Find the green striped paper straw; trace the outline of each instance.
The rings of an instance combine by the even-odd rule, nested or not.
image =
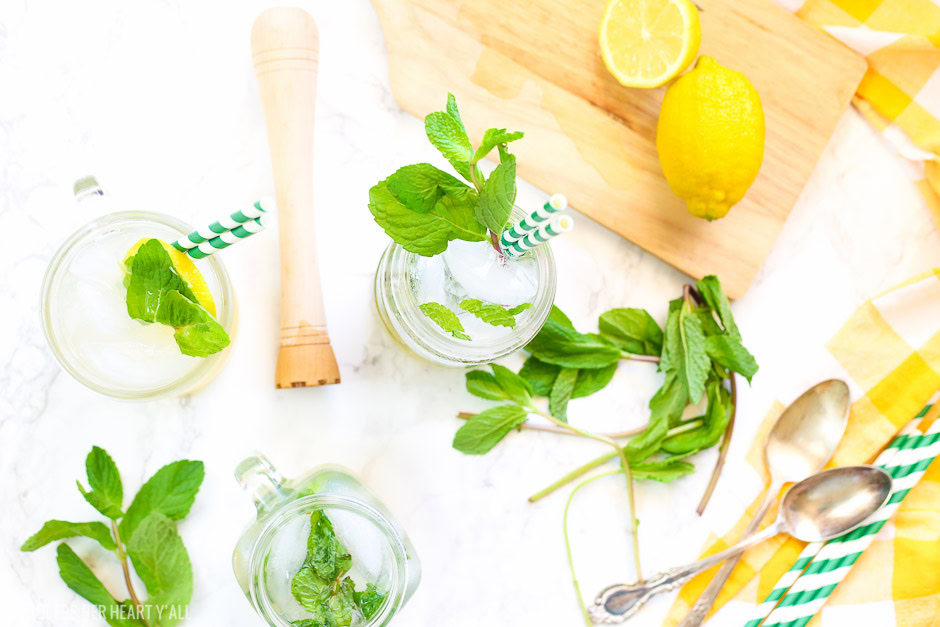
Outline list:
[[[769,595],[754,611],[750,620],[745,623],[745,627],[757,627],[776,607],[779,601],[800,576],[826,543],[822,542],[813,542],[806,545],[794,564],[777,582]],[[884,468],[889,465],[902,442],[906,441],[907,436],[917,432],[917,427],[920,422],[920,416],[909,422],[880,454],[875,460],[874,465]]]
[[[200,259],[204,258],[230,246],[235,243],[265,229],[260,217],[244,223],[229,231],[227,231],[216,237],[198,244],[197,246],[186,251],[189,256],[195,259]]]
[[[883,467],[893,478],[892,493],[887,503],[858,528],[829,542],[821,548],[806,569],[796,580],[764,622],[764,627],[804,627],[823,606],[832,592],[836,588],[887,521],[893,517],[907,493],[916,485],[930,464],[940,452],[940,420],[933,423],[926,434],[910,433],[899,436],[889,445],[895,451],[889,463]],[[747,626],[761,624],[759,620],[747,622]]]
[[[206,242],[216,239],[228,232],[236,229],[241,226],[246,226],[246,231],[254,227],[247,226],[250,222],[254,221],[260,224],[259,219],[273,207],[273,202],[268,198],[263,198],[247,208],[233,213],[205,227],[187,235],[174,242],[173,246],[182,252],[187,252]]]
[[[537,209],[521,220],[518,225],[512,225],[501,234],[501,243],[503,248],[507,248],[514,242],[521,240],[527,235],[537,230],[545,221],[550,219],[554,214],[567,208],[567,201],[565,196],[561,194],[554,194],[542,207]]]
[[[551,239],[573,229],[573,220],[570,216],[564,215],[559,215],[548,223],[543,225],[536,230],[526,235],[521,239],[513,242],[502,248],[506,255],[510,257],[517,257],[522,255],[533,248]]]

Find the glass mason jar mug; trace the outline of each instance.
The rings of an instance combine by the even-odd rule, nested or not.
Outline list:
[[[408,536],[386,507],[351,471],[336,465],[322,465],[295,479],[285,480],[266,458],[259,455],[245,460],[236,468],[235,475],[242,487],[252,495],[257,511],[257,519],[238,540],[233,557],[233,569],[241,588],[254,608],[271,627],[288,627],[311,616],[293,596],[290,583],[304,565],[313,512],[321,512],[330,520],[337,538],[351,555],[352,564],[348,574],[359,591],[371,585],[383,598],[369,619],[357,612],[351,627],[379,627],[387,625],[411,597],[419,584],[421,573],[420,562]]]
[[[387,247],[377,267],[374,286],[376,306],[381,319],[393,338],[422,358],[448,366],[469,366],[492,362],[523,347],[537,334],[550,314],[556,290],[556,268],[550,244],[544,243],[527,252],[524,256],[504,259],[494,250],[489,242],[468,242],[453,239],[443,253],[428,258],[409,252],[394,241]],[[519,307],[514,326],[491,325],[462,306],[469,300],[489,305],[499,305],[512,312]],[[461,323],[456,332],[443,328],[424,309],[429,303],[442,305]],[[527,214],[515,206],[511,218],[516,223]]]
[[[64,242],[53,256],[43,280],[41,303],[42,324],[49,346],[62,367],[82,384],[105,395],[128,400],[144,400],[191,392],[205,384],[218,372],[228,353],[227,349],[204,358],[183,355],[174,341],[172,328],[161,324],[145,324],[128,316],[125,301],[124,260],[132,246],[143,239],[154,238],[170,243],[193,231],[189,225],[168,215],[142,211],[121,211],[103,216],[81,227]],[[216,318],[231,337],[235,332],[237,312],[233,289],[226,269],[217,254],[200,261],[199,269],[215,304]],[[76,199],[100,198],[103,194],[93,177],[75,183]]]

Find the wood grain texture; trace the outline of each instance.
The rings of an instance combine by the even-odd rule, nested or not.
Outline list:
[[[766,0],[699,0],[703,36],[701,53],[713,56],[722,64],[745,73],[761,95],[767,126],[765,156],[760,175],[745,197],[726,218],[711,223],[692,217],[663,179],[655,148],[656,121],[664,89],[642,90],[624,88],[606,71],[598,51],[597,32],[605,3],[595,0],[373,0],[384,30],[389,54],[392,90],[401,107],[419,117],[443,108],[447,90],[455,93],[471,138],[477,142],[489,125],[526,131],[526,139],[513,144],[520,176],[547,191],[566,193],[572,206],[692,276],[718,274],[731,298],[743,295],[754,278],[864,73],[865,61],[838,42]]]
[[[255,20],[251,35],[252,56],[258,82],[270,148],[278,214],[281,279],[281,332],[275,384],[278,388],[315,386],[340,382],[339,370],[330,344],[323,305],[317,256],[313,199],[313,145],[319,41],[316,24],[309,14],[298,8],[277,8],[265,11]]]

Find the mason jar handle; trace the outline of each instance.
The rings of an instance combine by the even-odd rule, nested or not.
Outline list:
[[[80,202],[93,198],[104,196],[104,191],[94,176],[88,175],[75,181],[73,185],[73,193],[76,200]]]
[[[240,485],[252,498],[259,513],[265,512],[286,498],[285,492],[286,488],[284,478],[265,456],[258,454],[242,461],[235,469],[235,477]]]

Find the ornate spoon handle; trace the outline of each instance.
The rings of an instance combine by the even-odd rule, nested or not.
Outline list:
[[[764,530],[747,538],[727,549],[692,563],[666,570],[641,583],[631,584],[617,584],[604,589],[596,598],[593,605],[588,608],[588,613],[593,621],[600,624],[615,624],[624,622],[636,614],[639,610],[653,595],[663,592],[671,591],[698,573],[742,552],[750,547],[776,535],[782,530],[779,521]]]

